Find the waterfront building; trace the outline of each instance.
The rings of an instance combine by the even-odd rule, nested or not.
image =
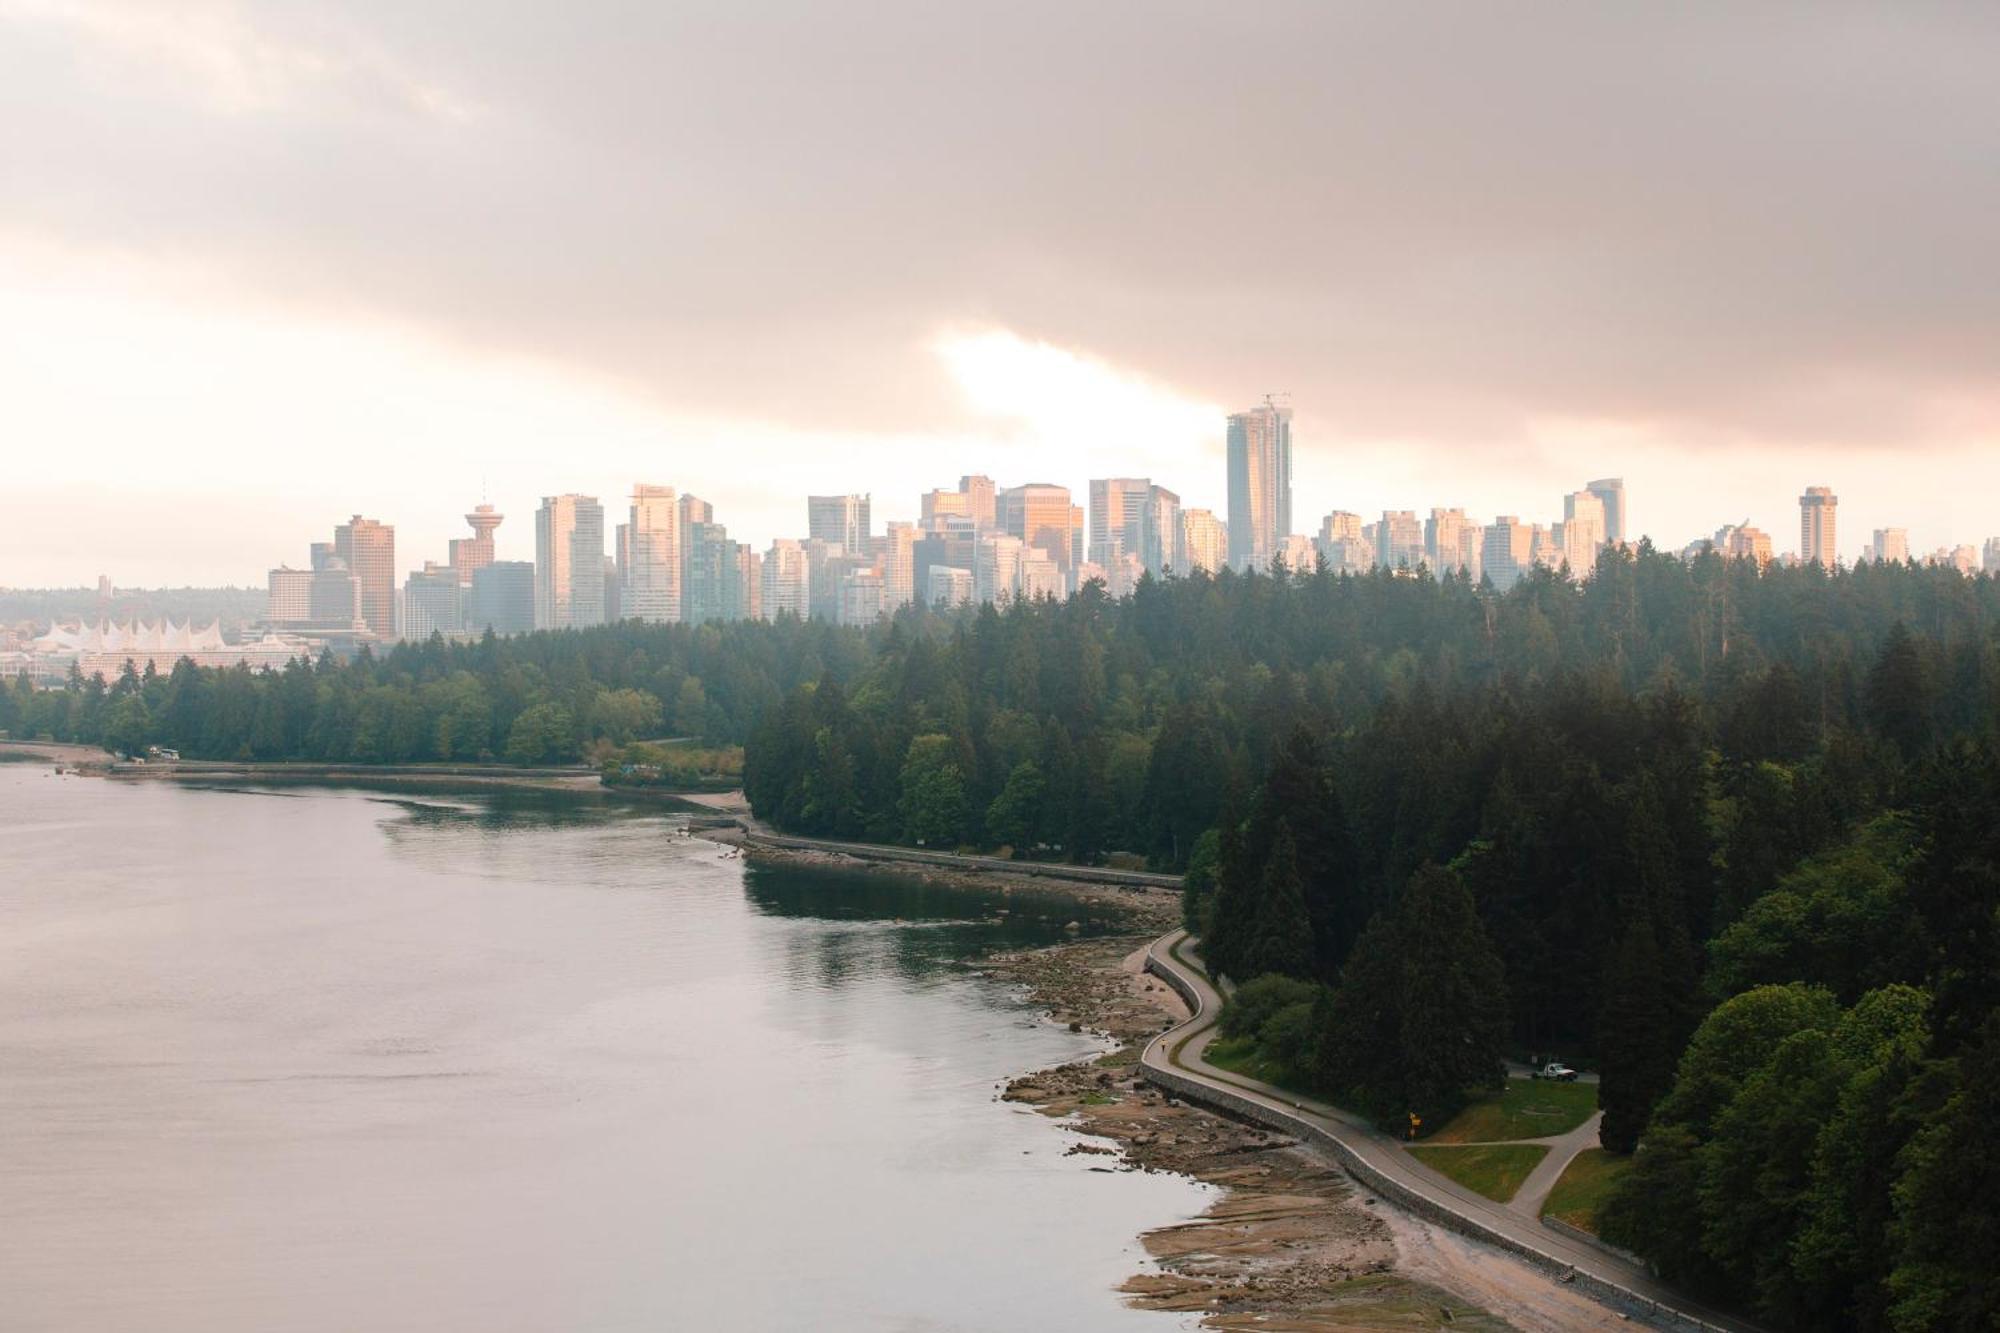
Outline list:
[[[470,633],[480,635],[489,629],[500,635],[527,633],[535,629],[536,568],[532,562],[496,560],[473,571],[465,624]]]
[[[17,650],[6,653],[0,667],[8,680],[25,673],[34,683],[52,685],[65,681],[73,669],[87,679],[101,675],[107,682],[116,680],[128,664],[142,675],[149,669],[161,676],[169,675],[183,657],[203,668],[281,669],[294,658],[311,656],[311,645],[296,637],[267,631],[261,638],[233,645],[226,641],[217,622],[202,628],[164,618],[158,622],[139,621],[55,624]]]
[[[1837,531],[1836,518],[1837,498],[1831,488],[1823,486],[1807,487],[1800,498],[1801,520],[1800,560],[1805,563],[1817,563],[1829,571],[1836,567],[1837,560]]]
[[[1292,412],[1267,398],[1263,405],[1227,418],[1228,562],[1240,570],[1267,568],[1282,539],[1291,533]]]
[[[809,610],[809,575],[804,547],[796,539],[776,539],[764,556],[761,573],[761,616],[773,620],[787,614],[799,619],[805,619]]]
[[[1621,478],[1609,478],[1589,482],[1585,489],[1598,498],[1601,503],[1603,511],[1604,541],[1609,544],[1622,544],[1629,538],[1625,484]]]
[[[376,637],[386,640],[395,638],[395,546],[394,527],[356,514],[346,523],[335,528],[332,554],[343,561],[358,585],[362,621]]]
[[[871,533],[871,496],[863,494],[808,497],[808,537],[838,547],[849,555],[864,552]]]
[[[450,539],[448,547],[448,563],[456,574],[462,587],[470,587],[474,570],[494,562],[496,549],[494,532],[504,519],[491,505],[482,503],[464,516],[474,533],[473,537]]]
[[[1181,510],[1181,530],[1174,567],[1184,574],[1200,569],[1213,573],[1223,570],[1228,560],[1229,549],[1227,527],[1211,510],[1204,508],[1191,508]]]

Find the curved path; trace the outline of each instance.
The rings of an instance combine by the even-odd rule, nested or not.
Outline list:
[[[1614,1307],[1634,1311],[1664,1326],[1755,1333],[1756,1326],[1701,1305],[1657,1281],[1642,1266],[1542,1225],[1538,1219],[1489,1200],[1422,1166],[1392,1138],[1353,1114],[1258,1080],[1207,1065],[1202,1054],[1213,1038],[1222,999],[1205,972],[1185,955],[1186,931],[1176,931],[1149,945],[1145,967],[1169,983],[1189,1004],[1194,1016],[1150,1041],[1140,1060],[1146,1077],[1163,1088],[1278,1128],[1334,1155],[1358,1182],[1422,1217],[1504,1249],[1571,1282]]]

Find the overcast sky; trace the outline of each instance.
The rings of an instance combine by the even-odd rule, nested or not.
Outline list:
[[[808,491],[872,490],[877,518],[915,517],[917,492],[977,470],[1011,483],[1149,474],[1193,504],[1223,508],[1222,415],[1282,390],[1296,407],[1295,516],[1309,533],[1325,511],[1449,506],[1553,520],[1565,490],[1623,474],[1637,527],[1674,546],[1746,516],[1795,549],[1798,491],[1812,483],[1838,490],[1843,554],[1893,523],[1921,550],[2000,532],[2000,6],[1145,3],[727,2],[0,0],[0,584],[255,582],[355,511],[396,523],[401,565],[437,558],[482,493],[506,512],[501,554],[530,559],[537,497],[577,489],[620,509],[632,481],[668,483],[711,499],[734,534],[757,542],[802,532]]]

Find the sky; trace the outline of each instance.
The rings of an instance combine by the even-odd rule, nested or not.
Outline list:
[[[1549,522],[1587,480],[1624,476],[1635,527],[1674,547],[1746,518],[1795,549],[1799,491],[1833,485],[1848,558],[1878,526],[1906,526],[1918,551],[2000,533],[2000,6],[1145,3],[390,0],[0,0],[0,586],[255,584],[355,512],[395,523],[402,566],[437,558],[482,497],[502,509],[501,556],[531,559],[538,497],[580,490],[619,512],[634,481],[698,493],[743,540],[802,535],[808,492],[872,491],[876,520],[916,517],[918,493],[979,471],[1008,484],[1149,475],[1193,505],[1224,510],[1223,416],[1283,392],[1295,409],[1295,522],[1310,534],[1325,511],[1452,506]]]

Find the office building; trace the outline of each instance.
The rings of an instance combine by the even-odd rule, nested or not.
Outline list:
[[[603,623],[606,614],[603,573],[605,538],[603,509],[595,497],[573,494],[545,497],[536,516],[536,628],[549,629],[590,626]]]
[[[927,532],[940,526],[948,519],[972,520],[972,497],[963,491],[935,489],[920,496],[920,524]]]
[[[1103,478],[1089,481],[1089,502],[1087,560],[1109,570],[1128,552],[1143,559],[1144,536],[1151,480],[1143,478]]]
[[[1181,510],[1181,531],[1174,567],[1185,574],[1199,569],[1214,573],[1223,569],[1228,559],[1229,549],[1227,528],[1212,511],[1203,507]]]
[[[862,627],[873,625],[884,612],[884,583],[881,573],[872,567],[857,564],[842,571],[839,584],[837,623],[845,626]]]
[[[402,638],[414,641],[427,640],[433,633],[452,638],[464,632],[464,594],[456,568],[427,561],[421,571],[413,571],[407,576],[404,589]]]
[[[997,525],[997,485],[991,477],[975,474],[961,476],[959,489],[967,498],[968,515],[982,532],[993,530]]]
[[[1067,576],[1047,552],[1031,547],[1022,548],[1017,569],[1014,597],[1030,601],[1048,598],[1059,600],[1068,595]]]
[[[840,548],[849,555],[864,552],[871,531],[871,496],[850,494],[846,495],[808,497],[808,537]]]
[[[1514,586],[1532,564],[1532,530],[1515,515],[1501,515],[1485,526],[1481,548],[1482,575],[1497,589],[1504,591]]]
[[[1562,560],[1567,563],[1573,576],[1578,579],[1589,577],[1595,570],[1598,553],[1606,543],[1606,505],[1596,492],[1586,489],[1564,496],[1564,514],[1559,541]]]
[[[912,580],[914,588],[927,588],[928,570],[935,567],[955,568],[970,571],[974,565],[976,545],[980,534],[974,521],[970,517],[951,516],[940,518],[934,526],[916,538],[912,545]]]
[[[893,521],[885,525],[884,533],[871,541],[872,553],[882,576],[884,609],[892,611],[915,601],[914,547],[918,534],[914,525],[903,521]]]
[[[452,539],[449,543],[449,564],[456,574],[462,587],[469,587],[475,570],[491,563],[495,558],[495,531],[505,517],[496,512],[491,504],[480,504],[464,516],[474,533],[473,537]]]
[[[1984,543],[1983,552],[1983,565],[1985,573],[2000,575],[2000,537],[1994,537],[1989,539]]]
[[[1585,489],[1598,498],[1603,508],[1604,541],[1609,544],[1621,544],[1629,538],[1625,485],[1621,477],[1588,482]]]
[[[974,595],[974,577],[971,569],[957,568],[939,564],[930,566],[926,572],[925,603],[932,607],[952,607],[971,602]]]
[[[1262,570],[1268,566],[1282,539],[1291,533],[1291,408],[1280,408],[1268,398],[1262,406],[1227,418],[1228,560],[1235,568]]]
[[[973,569],[974,579],[974,599],[979,602],[1001,602],[1011,599],[1019,585],[1020,567],[1025,543],[1017,536],[1006,533],[989,533],[981,538],[977,544]]]
[[[1080,512],[1071,502],[1070,492],[1066,487],[1037,483],[1005,489],[997,497],[996,510],[999,532],[1018,539],[1025,546],[1040,550],[1050,557],[1066,584],[1070,573],[1081,560],[1077,559],[1075,549],[1081,531]]]
[[[1815,486],[1807,488],[1800,498],[1801,518],[1800,560],[1804,563],[1817,563],[1829,571],[1837,566],[1837,531],[1836,518],[1837,498],[1829,487]]]
[[[465,624],[468,632],[478,636],[489,630],[499,635],[527,633],[535,629],[536,568],[531,562],[496,560],[473,571]]]
[[[809,577],[804,547],[800,542],[790,539],[776,539],[764,556],[761,573],[761,618],[775,620],[784,615],[805,619],[809,609]]]
[[[395,638],[395,547],[393,527],[356,514],[346,523],[335,528],[332,554],[344,562],[359,588],[361,620],[376,637],[387,640]]]

